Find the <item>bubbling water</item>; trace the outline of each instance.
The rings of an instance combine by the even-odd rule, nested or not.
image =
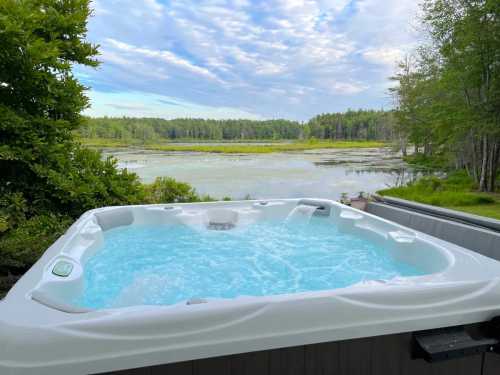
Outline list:
[[[332,221],[312,216],[316,207],[298,206],[286,222],[257,222],[223,231],[195,228],[188,225],[154,226],[130,226],[118,227],[105,232],[103,247],[87,261],[84,267],[85,291],[72,302],[90,308],[102,308],[138,305],[169,305],[199,298],[206,300],[244,296],[261,296],[323,290],[345,287],[362,281],[419,275],[423,272],[408,264],[397,261],[383,248],[363,238],[338,231]]]

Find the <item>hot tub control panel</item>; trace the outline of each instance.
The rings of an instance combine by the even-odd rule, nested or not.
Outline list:
[[[64,277],[65,277],[69,276],[73,269],[73,264],[67,261],[58,261],[54,266],[52,270],[52,273],[57,276]]]

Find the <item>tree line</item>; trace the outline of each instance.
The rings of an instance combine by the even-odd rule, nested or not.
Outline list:
[[[189,118],[168,120],[156,118],[111,118],[107,117],[97,118],[88,118],[84,125],[79,128],[77,132],[83,138],[96,138],[146,141],[191,139],[198,140],[293,140],[314,138],[328,140],[388,140],[392,138],[394,117],[391,111],[357,110],[350,110],[344,113],[321,114],[304,123],[282,119],[257,121],[244,119],[226,120],[217,120]]]
[[[464,169],[476,182],[480,191],[495,191],[500,157],[500,2],[496,0],[425,0],[422,4],[423,17],[422,24],[428,35],[429,42],[420,46],[414,53],[406,57],[399,65],[397,73],[392,79],[398,84],[392,91],[396,104],[395,116],[397,120],[395,130],[404,153],[408,142],[414,144],[417,152],[424,158],[443,158],[455,169]]]

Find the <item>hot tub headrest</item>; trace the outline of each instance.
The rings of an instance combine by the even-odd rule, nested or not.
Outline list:
[[[223,208],[217,208],[213,209],[207,210],[208,223],[207,226],[209,229],[224,230],[230,229],[234,228],[238,220],[238,212],[229,209]]]
[[[105,231],[116,227],[129,225],[133,223],[134,219],[133,215],[130,209],[123,209],[112,209],[105,211],[99,212],[95,214],[97,220],[103,231]]]

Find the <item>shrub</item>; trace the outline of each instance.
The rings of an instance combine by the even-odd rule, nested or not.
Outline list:
[[[476,185],[471,177],[464,171],[457,171],[449,174],[445,181],[448,188],[454,188],[458,190],[472,190],[476,188]]]
[[[13,228],[19,223],[25,220],[27,211],[28,211],[27,203],[22,193],[18,192],[12,193],[1,187],[0,188],[0,233],[6,232],[8,229]]]
[[[0,238],[0,274],[6,274],[10,272],[21,272],[29,268],[58,237],[62,235],[72,222],[72,218],[51,214],[42,214],[31,218],[23,222]]]
[[[197,191],[188,184],[183,182],[179,182],[172,178],[168,177],[159,177],[151,184],[145,185],[144,189],[145,191],[145,202],[153,204],[160,203],[172,203],[193,202],[200,201],[200,198],[196,192]]]
[[[120,170],[116,168],[116,159],[112,158],[101,160],[101,154],[97,151],[83,148],[78,145],[74,145],[67,157],[62,159],[58,166],[49,168],[39,167],[38,174],[45,177],[44,184],[38,189],[38,196],[44,197],[46,204],[42,205],[45,209],[67,214],[75,218],[86,211],[97,207],[140,203],[143,199],[144,194],[142,185],[137,175],[126,170]]]

